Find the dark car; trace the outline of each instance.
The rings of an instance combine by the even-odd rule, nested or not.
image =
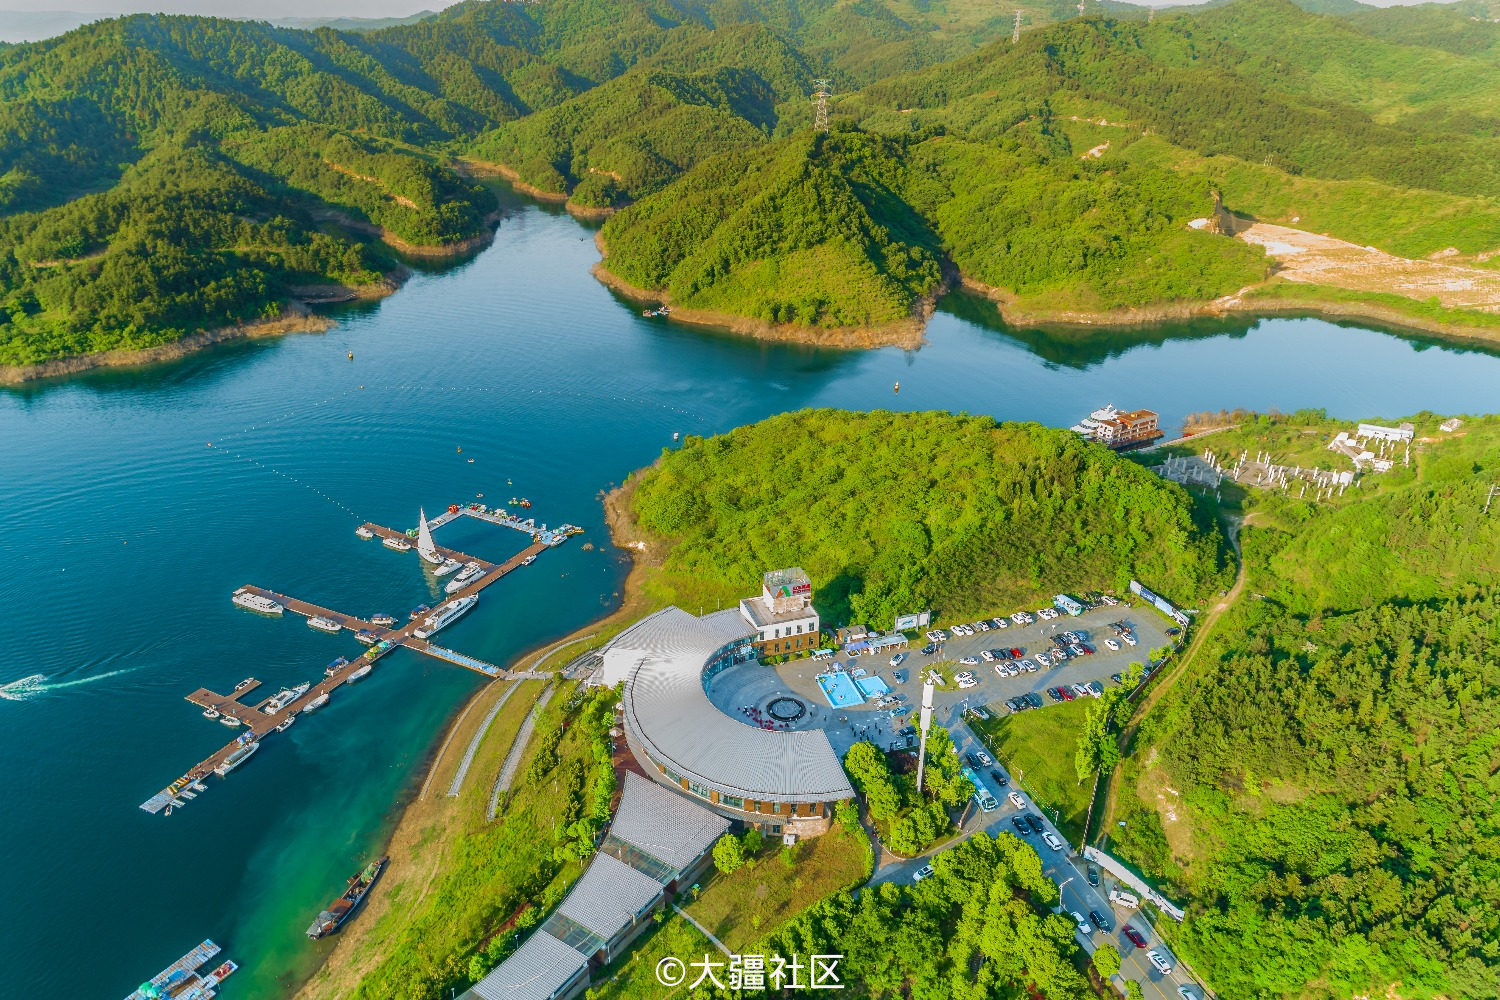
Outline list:
[[[1166,635],[1175,637],[1181,633],[1181,629],[1177,627],[1173,627],[1166,630]]]
[[[980,767],[980,763],[974,753],[970,752],[965,754],[965,759],[969,765],[971,767],[976,769]]]
[[[1124,929],[1123,932],[1133,945],[1139,948],[1147,948],[1147,942],[1143,935],[1132,926],[1127,925]]]
[[[1026,813],[1024,817],[1025,821],[1033,833],[1039,834],[1043,832],[1044,828],[1042,820],[1033,813]]]
[[[1023,818],[1019,814],[1011,817],[1011,822],[1021,836],[1028,836],[1029,830]]]
[[[1089,886],[1098,887],[1099,883],[1099,875],[1098,868],[1092,864],[1087,867],[1086,875]]]
[[[1005,774],[997,770],[990,770],[990,776],[1000,788],[1008,787],[1008,779]]]
[[[1108,919],[1096,910],[1090,910],[1088,914],[1095,928],[1107,932],[1111,929],[1111,925]]]
[[[1046,690],[1046,692],[1049,698],[1055,703],[1061,702],[1063,700],[1059,694],[1057,688],[1050,688]]]
[[[931,656],[936,652],[937,648],[936,644],[929,643],[920,650],[922,656]]]
[[[1029,701],[1031,706],[1037,708],[1043,707],[1043,702],[1039,694],[1032,692],[1023,696],[1025,700]]]

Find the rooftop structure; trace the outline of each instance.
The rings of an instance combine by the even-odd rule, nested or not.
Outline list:
[[[800,567],[770,571],[764,575],[762,595],[742,600],[739,605],[740,616],[756,631],[755,647],[758,654],[764,656],[801,652],[815,647],[820,629],[819,616],[812,603],[812,587],[809,577]]]
[[[1397,427],[1393,427],[1364,423],[1359,423],[1354,437],[1382,441],[1405,442],[1411,441],[1414,436],[1414,426],[1408,422],[1404,422]]]

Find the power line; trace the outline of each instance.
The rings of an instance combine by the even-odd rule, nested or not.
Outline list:
[[[815,107],[814,127],[815,131],[828,132],[828,100],[831,95],[831,81],[827,79],[818,79],[813,81],[815,88],[812,99]]]

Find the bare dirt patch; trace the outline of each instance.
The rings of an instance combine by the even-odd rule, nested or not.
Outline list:
[[[1500,313],[1500,272],[1454,262],[1451,254],[1439,259],[1417,260],[1396,256],[1377,249],[1289,227],[1257,222],[1238,234],[1238,238],[1263,247],[1275,261],[1278,275],[1286,280],[1369,292],[1388,292],[1419,301],[1436,299],[1442,306]]]

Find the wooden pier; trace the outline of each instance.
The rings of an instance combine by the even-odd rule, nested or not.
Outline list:
[[[240,721],[236,737],[139,806],[151,814],[173,811],[207,789],[201,782],[245,743],[258,741],[275,732],[278,725],[302,712],[310,702],[341,687],[358,668],[374,663],[399,646],[472,670],[490,679],[509,675],[503,668],[415,637],[412,633],[424,623],[419,618],[385,629],[366,620],[259,587],[247,586],[241,589],[274,600],[298,615],[327,618],[354,632],[365,630],[375,633],[377,641],[338,669],[310,686],[306,694],[269,715],[264,710],[270,696],[248,705],[243,699],[258,688],[261,682],[251,677],[228,696],[202,687],[185,696],[190,703]],[[502,563],[492,563],[438,545],[440,555],[463,563],[478,562],[484,571],[460,591],[445,595],[443,603],[480,592],[569,536],[520,527],[534,538],[532,544]],[[407,539],[406,533],[371,523],[360,526],[378,537]],[[461,515],[450,511],[429,522],[429,528],[446,523]]]

